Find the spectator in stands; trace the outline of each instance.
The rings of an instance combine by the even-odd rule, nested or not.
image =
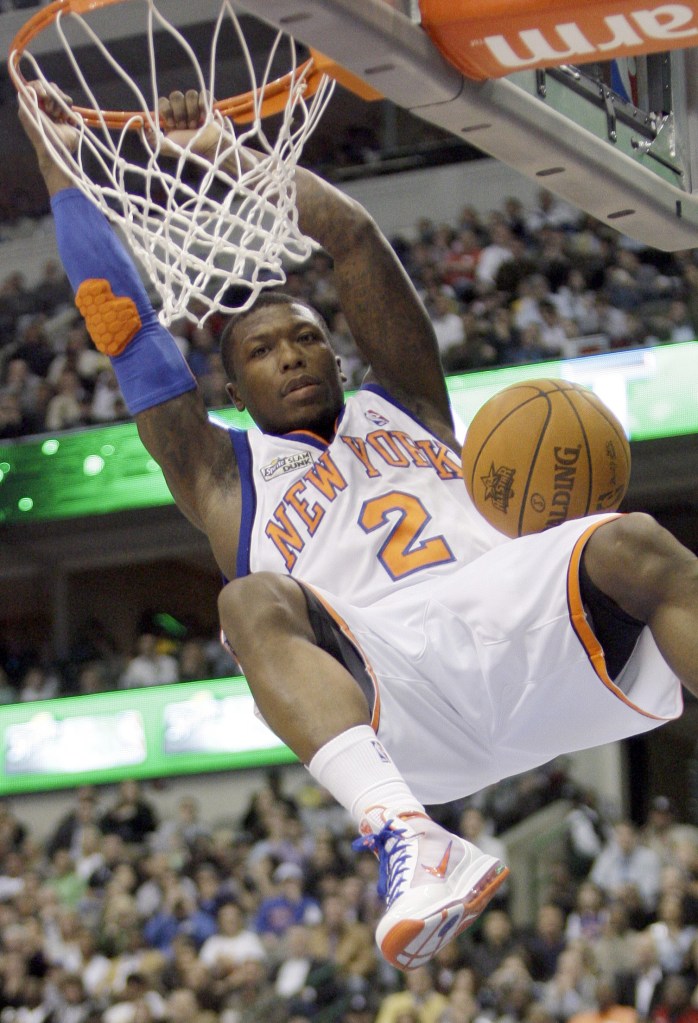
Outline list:
[[[574,910],[568,915],[566,923],[566,939],[568,944],[577,941],[584,941],[592,944],[600,938],[603,932],[606,915],[606,903],[604,894],[600,887],[592,882],[587,880],[580,885],[577,891]]]
[[[349,907],[340,894],[328,894],[321,901],[321,920],[309,930],[309,947],[314,958],[321,960],[332,960],[344,982],[354,991],[363,987],[376,972],[376,958],[373,945],[373,935],[371,929],[356,919],[354,907]]]
[[[562,227],[549,225],[541,229],[537,241],[537,257],[536,261],[541,271],[549,282],[551,291],[555,293],[567,280],[571,267],[571,262],[567,247],[567,234]]]
[[[264,816],[266,832],[263,838],[253,844],[249,857],[249,862],[251,866],[265,859],[270,859],[276,863],[283,862],[293,863],[300,867],[304,865],[310,853],[310,844],[299,828],[299,816],[297,808],[284,801],[275,798]]]
[[[595,1004],[593,1008],[576,1013],[569,1018],[569,1023],[637,1023],[637,1011],[633,1007],[619,1004],[615,982],[612,976],[606,975],[600,975],[596,980],[594,996]]]
[[[39,664],[30,666],[21,679],[19,685],[18,698],[20,702],[31,702],[39,700],[50,699],[57,695],[60,685],[60,680],[56,672]]]
[[[176,658],[170,654],[160,651],[157,638],[153,632],[142,632],[137,639],[134,654],[127,664],[119,679],[119,688],[124,689],[137,688],[156,685],[170,684],[179,680],[179,666]]]
[[[10,394],[18,398],[23,413],[28,416],[34,411],[37,401],[37,393],[42,379],[32,372],[27,362],[23,359],[16,357],[10,357],[5,364],[2,384],[0,391],[3,395]]]
[[[332,317],[330,324],[331,341],[333,349],[340,359],[342,371],[346,379],[345,388],[355,388],[359,387],[367,369],[367,365],[363,359],[356,345],[349,329],[345,315],[339,309]]]
[[[43,329],[44,315],[35,315],[29,317],[23,325],[19,332],[18,342],[13,352],[13,357],[24,360],[33,374],[40,377],[46,377],[49,367],[54,359],[54,353]]]
[[[462,229],[452,240],[441,262],[439,270],[441,281],[451,289],[459,301],[466,302],[475,296],[476,290],[476,273],[481,251],[479,238],[473,230]]]
[[[650,1016],[652,1023],[698,1023],[698,1007],[691,1005],[691,990],[686,978],[677,974],[669,974],[662,982],[660,999],[651,1011]]]
[[[59,849],[66,849],[75,857],[82,844],[82,837],[84,829],[97,824],[99,813],[96,793],[93,788],[83,786],[76,789],[74,807],[63,816],[49,838],[46,844],[46,853],[50,858]]]
[[[502,352],[502,360],[504,364],[516,365],[540,362],[555,357],[560,353],[551,352],[543,342],[541,324],[537,322],[532,322],[512,336],[512,344]]]
[[[68,429],[89,423],[89,402],[87,393],[82,385],[78,376],[74,370],[67,368],[60,372],[55,387],[55,394],[48,402],[45,415],[45,425],[47,430],[59,431]]]
[[[565,931],[565,915],[559,906],[549,903],[545,903],[537,910],[535,925],[533,929],[522,936],[522,943],[527,954],[531,975],[535,981],[549,981],[555,973],[559,957],[567,946]]]
[[[18,851],[10,849],[5,852],[0,865],[0,903],[17,897],[24,890],[25,882],[24,876],[25,868],[24,860]]]
[[[107,671],[105,665],[100,662],[91,662],[84,665],[78,670],[77,683],[77,694],[84,695],[98,693],[107,691],[111,688],[108,678]]]
[[[89,417],[91,422],[98,424],[114,422],[126,419],[130,417],[122,396],[116,377],[110,366],[100,372],[96,378],[90,406]]]
[[[583,945],[567,947],[559,956],[554,974],[545,984],[542,991],[542,1002],[547,1011],[558,1021],[568,1021],[572,1016],[594,1009],[596,980],[593,970],[593,960]]]
[[[206,407],[214,409],[220,409],[229,405],[230,401],[227,389],[228,378],[223,367],[222,360],[219,352],[215,351],[210,354],[208,362],[208,373],[199,380]]]
[[[616,975],[616,982],[619,1002],[636,1008],[639,1020],[647,1020],[651,1018],[662,994],[662,987],[665,975],[662,969],[654,939],[648,931],[635,933],[634,942],[634,955],[631,970]]]
[[[482,248],[475,271],[475,275],[478,291],[484,291],[494,288],[498,271],[503,264],[513,258],[513,252],[512,248],[513,240],[512,232],[504,220],[495,218],[491,224],[489,233],[490,237],[489,243]]]
[[[572,805],[564,820],[564,838],[566,850],[566,861],[574,878],[581,879],[586,877],[610,835],[610,830],[599,810],[595,793],[588,789],[575,789],[572,795]]]
[[[100,828],[105,835],[116,834],[126,845],[143,843],[157,826],[157,815],[151,803],[143,796],[139,782],[134,779],[125,779],[119,783],[115,800],[107,809],[99,821]]]
[[[57,387],[60,381],[61,375],[66,369],[72,370],[77,376],[82,386],[91,392],[98,374],[110,366],[109,359],[92,346],[84,320],[80,318],[69,325],[63,350],[54,356],[46,375],[49,382]]]
[[[217,930],[204,941],[199,951],[199,960],[211,971],[220,976],[229,972],[231,968],[251,959],[267,960],[267,952],[258,934],[248,927],[240,905],[234,901],[226,901],[219,907],[216,918]]]
[[[34,304],[37,311],[49,314],[65,306],[72,309],[73,297],[72,289],[67,276],[59,260],[52,258],[44,263],[41,276],[32,289]]]
[[[659,890],[661,871],[661,862],[657,853],[641,843],[639,831],[636,825],[627,819],[615,825],[612,838],[607,842],[595,861],[589,876],[609,897],[635,901],[634,891],[638,894],[642,908],[649,914],[655,910]]]
[[[622,347],[626,345],[630,328],[629,317],[627,312],[612,305],[608,293],[602,290],[595,293],[594,308],[595,332],[605,334],[610,340],[612,347]]]
[[[511,918],[507,910],[494,908],[484,917],[479,931],[475,937],[467,937],[464,943],[467,961],[481,978],[487,978],[497,970],[509,956],[519,948],[520,943]]]
[[[698,334],[694,325],[691,320],[687,303],[683,299],[675,298],[670,303],[667,312],[668,330],[666,340],[672,343],[681,343],[695,340]]]
[[[567,340],[574,335],[574,328],[570,321],[564,320],[550,297],[540,302],[539,309],[541,319],[540,328],[540,337],[541,343],[547,351],[549,358],[555,358],[565,353]]]
[[[176,853],[183,849],[191,850],[198,838],[210,835],[210,828],[201,820],[201,809],[199,803],[195,797],[183,794],[177,802],[175,814],[162,820],[155,831],[150,835],[150,847],[157,852]]]
[[[199,907],[195,898],[182,884],[169,890],[160,909],[147,920],[143,929],[143,936],[148,945],[158,950],[168,957],[172,955],[172,944],[176,936],[183,934],[191,938],[199,949],[216,931],[217,925],[215,916]]]
[[[0,392],[0,438],[11,439],[24,436],[30,431],[30,420],[28,416],[23,410],[20,396],[10,392]]]
[[[696,935],[696,927],[685,922],[682,897],[680,893],[670,892],[661,896],[658,903],[656,920],[650,924],[648,930],[656,945],[660,965],[665,972],[670,973],[680,972],[684,967],[693,941]]]
[[[313,925],[321,921],[321,912],[318,903],[304,892],[302,868],[296,863],[287,861],[280,864],[274,871],[272,878],[274,885],[274,891],[261,901],[254,922],[254,928],[269,948],[273,948],[275,944],[290,926],[297,924]]]
[[[10,804],[6,798],[0,798],[0,854],[4,855],[8,850],[21,850],[28,837],[27,827],[18,820]]]
[[[442,359],[447,358],[450,350],[461,345],[465,337],[464,325],[461,317],[458,312],[458,302],[443,289],[436,289],[429,294],[427,306],[436,337],[438,346]]]
[[[53,892],[61,905],[73,909],[77,906],[84,895],[87,887],[86,881],[77,874],[72,857],[67,849],[57,848],[51,859],[50,871],[46,880],[46,889]]]
[[[413,1011],[419,1023],[437,1023],[448,1004],[446,996],[435,988],[432,968],[427,965],[422,965],[404,975],[404,989],[385,996],[381,1002],[376,1017],[376,1023],[399,1023],[403,1013]]]
[[[578,210],[546,189],[541,188],[538,192],[535,205],[526,213],[526,228],[529,234],[537,235],[544,227],[560,228],[567,231],[573,231],[580,223],[580,214]]]
[[[248,959],[243,962],[227,977],[218,982],[218,987],[221,997],[221,1014],[224,1019],[231,1019],[244,1023],[287,1023],[289,1016],[289,1008],[286,1001],[277,994],[272,983],[271,970],[269,964],[258,959]],[[184,1019],[180,1023],[188,1023]]]
[[[195,638],[191,638],[183,642],[177,655],[178,665],[178,680],[183,682],[202,680],[208,678],[208,666],[205,647],[203,642]]]

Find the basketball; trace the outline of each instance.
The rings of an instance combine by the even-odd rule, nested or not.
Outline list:
[[[575,383],[555,379],[538,379],[510,385],[496,394],[479,409],[468,428],[462,451],[462,470],[466,488],[478,511],[496,528],[512,538],[539,532],[568,520],[595,513],[613,511],[619,507],[629,483],[631,461],[629,445],[619,420],[593,392]]]

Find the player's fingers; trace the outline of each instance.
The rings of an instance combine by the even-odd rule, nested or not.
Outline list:
[[[158,102],[158,114],[159,122],[163,129],[168,130],[172,130],[175,126],[170,97],[159,97]]]
[[[183,126],[192,129],[197,128],[201,122],[200,95],[198,91],[193,89],[188,89],[184,96],[184,102],[186,122]]]
[[[48,115],[53,119],[63,121],[69,117],[72,106],[72,98],[62,91],[52,87],[48,90],[45,98],[43,102],[43,108]]]
[[[30,88],[35,92],[40,107],[51,119],[59,121],[66,120],[73,103],[72,98],[53,83],[49,83],[37,80],[28,83]]]
[[[161,114],[164,114],[164,124],[167,129],[184,129],[188,127],[185,94],[178,90],[174,90],[167,98],[161,98],[159,102]]]

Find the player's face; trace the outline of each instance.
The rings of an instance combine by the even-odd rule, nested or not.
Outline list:
[[[307,429],[327,437],[331,434],[344,400],[338,361],[330,346],[321,320],[312,310],[300,303],[264,306],[240,322],[232,337],[235,381],[228,385],[230,396],[238,409],[246,409],[263,431],[274,434],[283,434],[299,429]]]

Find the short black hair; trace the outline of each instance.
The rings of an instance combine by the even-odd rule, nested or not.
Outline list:
[[[303,298],[278,290],[261,292],[249,308],[232,314],[222,332],[220,340],[220,351],[224,369],[229,380],[234,382],[235,376],[233,360],[233,346],[231,342],[237,327],[249,317],[265,307],[279,305],[289,305],[298,304],[303,306],[313,313],[319,320],[327,336],[329,337],[329,328],[324,318],[316,308],[308,301]]]

